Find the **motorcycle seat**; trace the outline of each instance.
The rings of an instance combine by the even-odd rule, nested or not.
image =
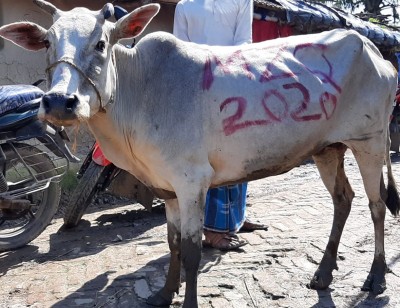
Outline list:
[[[29,109],[30,105],[38,105],[39,103],[37,99],[43,96],[44,92],[39,88],[35,86],[29,85],[6,85],[4,86],[0,86],[0,116],[14,110],[23,111]]]

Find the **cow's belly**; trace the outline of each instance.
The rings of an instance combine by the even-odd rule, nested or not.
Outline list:
[[[215,163],[211,162],[215,172],[212,185],[217,186],[223,184],[227,184],[239,182],[255,180],[270,176],[278,175],[288,171],[295,167],[300,165],[302,161],[308,158],[314,153],[325,146],[321,145],[317,145],[313,148],[305,148],[299,149],[295,148],[291,151],[278,151],[282,148],[277,146],[276,150],[270,151],[259,149],[254,149],[254,147],[243,147],[242,150],[238,149],[236,154],[230,156],[230,159],[218,159],[220,163]],[[247,148],[247,152],[241,157],[239,152],[246,151]]]
[[[346,117],[341,117],[332,120],[335,125],[329,122],[323,123],[313,122],[301,123],[289,123],[267,127],[248,127],[232,136],[221,135],[215,140],[214,149],[209,156],[211,165],[215,171],[215,175],[212,181],[213,186],[229,183],[254,180],[269,176],[277,175],[286,172],[299,165],[304,161],[320,151],[325,147],[335,143],[351,144],[352,140],[366,140],[385,133],[384,120],[374,125],[354,115],[352,120]]]

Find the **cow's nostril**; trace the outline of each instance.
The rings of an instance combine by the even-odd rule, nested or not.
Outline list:
[[[56,118],[67,117],[74,118],[75,116],[76,109],[79,103],[79,100],[77,96],[73,94],[65,94],[57,92],[53,92],[55,93],[50,93],[43,96],[42,101],[42,106],[46,115],[50,115]]]
[[[72,112],[76,107],[78,103],[78,99],[76,95],[72,95],[68,97],[66,101],[66,109],[68,112]]]

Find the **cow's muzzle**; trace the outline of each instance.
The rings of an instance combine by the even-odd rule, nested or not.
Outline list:
[[[79,99],[75,94],[68,95],[60,93],[51,93],[43,96],[42,101],[42,106],[45,114],[45,118],[54,119],[58,121],[68,121],[77,119],[76,111],[79,103]]]

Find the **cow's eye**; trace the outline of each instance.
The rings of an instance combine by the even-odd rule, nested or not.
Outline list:
[[[44,40],[43,42],[45,46],[46,49],[49,49],[50,45],[50,42],[48,40]]]
[[[103,40],[99,41],[96,45],[96,50],[101,51],[99,52],[103,52],[105,49],[106,45],[105,41],[101,41]]]

